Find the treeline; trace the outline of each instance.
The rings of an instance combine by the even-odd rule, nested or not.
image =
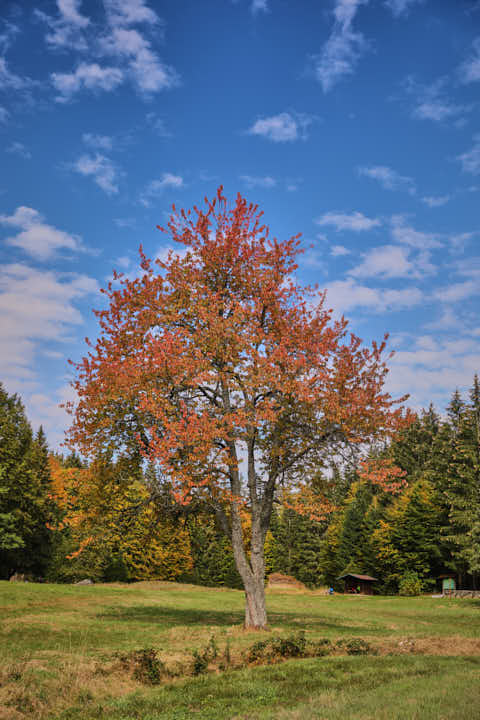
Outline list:
[[[172,503],[167,482],[151,467],[144,468],[140,457],[118,461],[104,456],[87,465],[76,455],[63,456],[49,452],[42,428],[34,436],[19,397],[9,396],[0,385],[0,577],[6,579],[16,571],[51,582],[71,582],[88,577],[95,581],[130,581],[153,578],[241,588],[230,544],[203,503],[179,508]],[[370,458],[401,470],[406,485],[396,493],[387,492],[353,464],[334,468],[333,475],[318,473],[315,483],[317,494],[334,509],[316,521],[288,504],[277,504],[265,545],[267,572],[290,574],[311,587],[326,584],[342,589],[337,577],[349,571],[378,577],[380,592],[397,592],[400,585],[413,579],[424,590],[432,589],[438,576],[449,571],[457,573],[461,584],[475,583],[480,566],[480,384],[477,375],[466,399],[455,391],[443,418],[430,406],[387,447],[373,451]],[[248,518],[245,514],[244,532],[248,540]]]

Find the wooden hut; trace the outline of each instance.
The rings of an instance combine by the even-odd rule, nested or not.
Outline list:
[[[445,573],[437,577],[437,581],[441,581],[441,585],[442,585],[441,589],[443,594],[447,594],[456,590],[457,588],[457,575],[454,573]]]
[[[346,573],[336,579],[344,581],[345,591],[346,593],[355,594],[360,594],[373,595],[373,583],[379,581],[375,578],[370,576],[351,573]]]

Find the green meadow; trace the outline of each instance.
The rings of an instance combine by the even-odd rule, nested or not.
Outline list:
[[[277,589],[267,591],[270,631],[246,632],[242,629],[244,598],[242,591],[157,582],[85,586],[0,583],[0,720],[42,719],[126,719],[241,718],[386,718],[456,719],[480,717],[480,601],[390,597],[328,596],[320,591]],[[297,636],[302,630],[310,643],[329,643],[329,652],[323,656],[285,659],[279,657],[253,662],[248,650],[258,641]],[[152,650],[161,670],[153,679],[133,660],[141,650]],[[359,640],[365,641],[366,655],[348,654]],[[200,670],[195,665],[195,656],[205,655],[206,649],[211,653]]]

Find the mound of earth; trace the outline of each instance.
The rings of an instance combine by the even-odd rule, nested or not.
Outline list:
[[[306,586],[301,582],[295,578],[291,576],[279,573],[273,573],[268,576],[268,582],[267,587],[270,588],[285,588],[285,587],[298,589],[305,590]]]

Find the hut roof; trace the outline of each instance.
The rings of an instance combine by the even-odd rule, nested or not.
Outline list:
[[[350,577],[354,578],[358,580],[371,581],[378,581],[378,579],[367,575],[363,575],[351,573],[347,573],[343,575],[338,577],[337,579],[344,579],[348,577]]]

